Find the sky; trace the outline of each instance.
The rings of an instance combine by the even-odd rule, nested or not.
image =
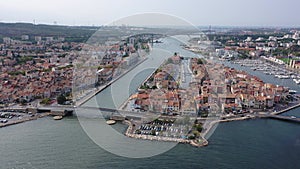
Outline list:
[[[169,15],[180,18],[194,25],[201,26],[287,26],[300,26],[300,12],[299,8],[300,4],[300,0],[251,0],[247,1],[243,0],[24,0],[0,0],[0,22],[27,22],[39,24],[46,24],[73,25],[81,25],[96,26],[110,24],[121,19],[128,16],[146,13],[160,13]]]

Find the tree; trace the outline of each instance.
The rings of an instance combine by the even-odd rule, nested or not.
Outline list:
[[[25,99],[21,99],[20,103],[23,105],[26,105],[27,101]]]
[[[151,89],[157,89],[157,86],[155,85],[151,87],[153,88]]]
[[[39,103],[44,104],[49,104],[51,100],[50,98],[45,98]]]
[[[63,95],[59,95],[57,98],[57,103],[60,104],[64,104],[66,101],[66,97]]]
[[[198,132],[200,132],[204,129],[203,128],[201,124],[197,124],[196,127],[195,127]]]
[[[197,64],[203,64],[202,58],[201,60],[200,57],[197,61]]]

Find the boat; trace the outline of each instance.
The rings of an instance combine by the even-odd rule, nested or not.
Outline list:
[[[63,119],[63,116],[54,116],[53,119],[55,120],[59,120]]]
[[[293,80],[296,84],[298,80],[298,79],[293,78]]]
[[[289,79],[291,77],[287,75],[280,75],[279,78],[282,79]]]
[[[117,122],[114,120],[109,120],[105,122],[109,125],[113,125]]]
[[[296,94],[298,92],[295,90],[289,90],[289,94]]]

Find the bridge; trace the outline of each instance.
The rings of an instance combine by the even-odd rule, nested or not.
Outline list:
[[[55,106],[51,106],[33,107],[8,108],[2,109],[0,110],[14,110],[28,112],[30,111],[34,113],[43,112],[49,112],[49,115],[55,115],[64,116],[72,114],[76,109],[78,114],[80,111],[82,115],[86,114],[90,114],[86,111],[99,111],[99,115],[101,112],[101,116],[106,119],[112,119],[120,121],[122,121],[126,119],[137,119],[139,120],[147,118],[153,119],[153,118],[161,116],[161,112],[142,112],[132,111],[122,110],[111,108],[100,107],[96,107],[80,106],[81,107],[62,105],[63,106],[59,105]],[[288,116],[278,115],[283,112],[281,112],[278,114],[273,113],[269,114],[262,114],[255,116],[258,118],[267,118],[279,120],[296,123],[300,123],[300,118],[298,117],[292,116]],[[215,118],[206,118],[196,117],[197,120],[215,120]],[[173,118],[179,118],[176,116],[170,116]],[[293,108],[300,106],[298,105]]]
[[[112,108],[98,107],[94,107],[82,106],[78,107],[69,105],[58,105],[56,106],[48,106],[34,107],[26,106],[22,107],[6,108],[0,109],[3,111],[9,111],[13,110],[23,112],[29,112],[36,113],[45,112],[49,112],[49,115],[58,116],[65,116],[70,115],[76,110],[79,112],[87,111],[91,110],[95,110],[99,111],[99,114],[101,111],[102,116],[107,119],[112,118],[119,120],[127,118],[128,119],[141,119],[145,117],[153,117],[161,114],[157,112],[145,112],[129,111],[116,109]]]
[[[162,37],[167,36],[159,33],[140,33],[138,34],[137,34],[127,37],[127,40],[130,41],[130,39],[142,39],[150,42],[153,47],[153,44],[157,42],[154,42],[154,39],[158,39]]]

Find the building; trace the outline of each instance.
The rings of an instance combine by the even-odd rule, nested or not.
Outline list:
[[[29,36],[27,35],[22,35],[21,38],[21,40],[29,40]]]
[[[300,60],[290,60],[289,68],[290,67],[296,69],[300,69]]]
[[[42,37],[40,36],[35,36],[35,41],[39,42],[40,41],[42,40]]]
[[[53,37],[46,37],[46,41],[49,42],[53,41]]]
[[[12,43],[12,39],[8,37],[4,37],[3,39],[3,43],[6,44],[11,44]]]

